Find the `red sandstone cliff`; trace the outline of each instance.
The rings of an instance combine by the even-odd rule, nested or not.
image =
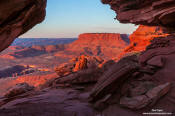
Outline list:
[[[132,53],[144,51],[149,44],[150,46],[151,41],[155,38],[161,37],[165,37],[169,35],[167,32],[165,32],[163,28],[159,26],[146,26],[140,25],[135,32],[132,33],[129,37],[130,41],[130,45],[125,48],[124,48],[123,52],[122,52],[118,55],[118,59],[119,59],[129,53],[129,54],[131,53],[132,55]]]
[[[132,33],[129,37],[130,41],[130,45],[126,48],[125,49],[124,51],[126,52],[137,51],[141,51],[145,50],[148,45],[150,44],[151,40],[152,40],[157,37],[166,37],[168,34],[164,32],[162,28],[157,26],[152,26],[152,27],[140,25],[135,32]]]
[[[126,46],[129,42],[128,37],[126,34],[108,33],[83,33],[85,34],[80,34],[78,38],[78,41],[74,41],[76,42],[72,43],[72,47],[74,47],[74,45],[80,45],[80,47],[83,46],[83,47],[86,46],[101,46],[108,47],[106,46],[111,47],[109,46],[118,47],[122,47]]]
[[[10,47],[2,53],[1,54],[0,58],[14,59],[19,58],[32,57],[50,53],[54,53],[55,54],[54,56],[60,57],[71,58],[76,57],[83,54],[85,55],[96,56],[100,56],[104,58],[110,59],[117,56],[118,54],[122,52],[124,48],[126,48],[129,44],[129,40],[128,35],[124,34],[108,33],[87,33],[83,34],[80,34],[77,40],[70,44],[64,45],[58,45],[38,46],[34,46],[26,48],[22,47]]]
[[[120,53],[129,43],[129,40],[128,35],[124,34],[108,33],[86,33],[84,34],[80,34],[78,40],[77,40],[71,44],[68,45],[66,49],[68,51],[74,54],[80,55],[82,54],[94,56],[99,56],[110,59],[113,57],[117,57],[115,56]]]

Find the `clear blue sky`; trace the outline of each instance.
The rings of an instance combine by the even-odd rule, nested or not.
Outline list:
[[[133,32],[136,28],[134,25],[128,24],[121,24],[116,20],[114,20],[116,14],[112,11],[108,5],[104,5],[99,1],[101,0],[48,0],[47,7],[47,13],[45,21],[40,24],[36,26],[31,30],[25,34],[20,37],[34,38],[38,38],[42,37],[49,38],[58,38],[77,37],[80,33],[101,32],[128,33],[128,34]]]

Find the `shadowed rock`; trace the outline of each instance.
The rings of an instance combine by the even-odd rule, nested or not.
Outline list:
[[[115,64],[111,67],[110,67],[111,69],[104,73],[102,77],[100,78],[98,82],[93,89],[91,93],[91,100],[94,101],[98,101],[96,100],[100,99],[106,95],[111,94],[117,91],[120,91],[121,87],[127,79],[131,77],[132,73],[134,73],[138,68],[138,64],[139,63],[135,62],[136,58],[136,56],[131,56],[120,60],[119,62]]]
[[[153,26],[157,26],[159,25],[167,27],[173,27],[174,29],[175,23],[175,18],[174,20],[175,12],[175,8],[174,10],[175,2],[174,0],[102,0],[103,3],[108,4],[111,6],[111,10],[112,9],[116,12],[117,16],[117,19],[122,23],[127,23],[140,24]]]
[[[1,0],[0,3],[0,18],[1,16],[0,23],[0,51],[1,51],[8,47],[13,41],[16,38],[20,35],[31,29],[32,27],[41,22],[44,20],[45,14],[46,0]]]
[[[85,70],[81,70],[75,73],[73,73],[67,76],[58,78],[57,80],[56,78],[55,84],[79,84],[88,83],[92,83],[97,82],[100,77],[102,74],[101,70],[99,69],[87,69]]]
[[[34,87],[29,86],[27,83],[19,83],[21,84],[16,84],[16,86],[12,87],[6,92],[4,96],[8,98],[10,98],[24,93],[28,91],[31,91]]]
[[[129,98],[130,97],[124,97],[120,99],[120,104],[125,107],[135,110],[141,109],[145,107],[150,104],[153,105],[163,96],[168,93],[171,87],[171,84],[170,83],[166,83],[161,85],[160,85],[151,89],[144,95],[137,96]]]

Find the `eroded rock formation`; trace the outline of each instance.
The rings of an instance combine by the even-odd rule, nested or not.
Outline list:
[[[129,43],[128,36],[127,34],[110,33],[83,33],[85,34],[80,34],[78,38],[78,41],[75,41],[74,44],[77,44],[78,43],[82,45],[87,45],[87,44],[91,46],[91,45],[102,46],[107,46],[122,47],[128,44]]]
[[[160,26],[148,26],[140,25],[135,32],[132,33],[129,37],[130,41],[130,45],[125,48],[124,49],[120,54],[119,54],[117,59],[121,59],[123,57],[128,55],[129,54],[139,53],[140,52],[145,50],[148,45],[150,45],[151,41],[155,38],[163,37],[167,37],[169,34],[170,33],[166,32],[166,29]]]
[[[1,0],[0,3],[0,18],[1,16],[0,23],[0,51],[1,51],[8,47],[13,41],[16,38],[20,35],[24,33],[30,29],[37,24],[43,21],[45,16],[46,0],[7,0]]]
[[[130,40],[130,44],[129,46],[125,48],[124,52],[138,51],[142,51],[146,49],[146,48],[151,42],[151,40],[155,39],[153,38],[161,37],[165,37],[169,35],[168,33],[164,32],[163,28],[162,27],[154,26],[146,26],[140,25],[135,32],[134,32],[129,36]]]
[[[77,40],[71,44],[67,46],[67,47],[66,51],[75,54],[80,55],[84,54],[90,56],[98,56],[102,57],[106,59],[111,59],[112,57],[116,57],[116,55],[120,53],[129,43],[129,39],[127,34],[108,33],[84,33],[79,35],[78,40]],[[58,54],[60,54],[59,52]]]
[[[84,83],[97,82],[97,81],[102,74],[103,72],[104,67],[102,66],[105,66],[104,60],[99,57],[86,56],[82,55],[82,56],[75,58],[74,58],[67,63],[55,68],[55,72],[61,77],[55,81],[57,82],[55,83]]]

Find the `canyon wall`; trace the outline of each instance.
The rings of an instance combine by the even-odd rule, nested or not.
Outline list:
[[[1,16],[0,23],[0,51],[1,51],[8,47],[13,41],[16,38],[22,34],[29,30],[34,26],[39,23],[43,21],[45,16],[46,0],[1,0],[0,3],[0,18]]]
[[[116,57],[116,55],[120,53],[125,47],[129,45],[129,39],[127,34],[108,33],[84,33],[79,35],[78,40],[77,40],[71,44],[69,44],[66,50],[70,51],[70,52],[75,54],[78,53],[79,55],[84,54],[93,56],[100,56],[104,58],[111,59],[112,57]]]
[[[130,45],[124,49],[124,52],[140,51],[142,51],[146,49],[146,48],[151,42],[154,38],[163,37],[165,37],[169,35],[168,33],[164,32],[163,28],[158,26],[148,26],[140,25],[135,32],[132,33],[129,37],[130,41]]]
[[[80,34],[78,38],[78,41],[75,41],[72,45],[74,44],[89,45],[89,46],[94,45],[99,46],[97,45],[104,46],[112,46],[116,47],[114,46],[121,47],[126,46],[129,42],[128,37],[129,36],[125,34],[113,33],[83,33],[85,34]]]

